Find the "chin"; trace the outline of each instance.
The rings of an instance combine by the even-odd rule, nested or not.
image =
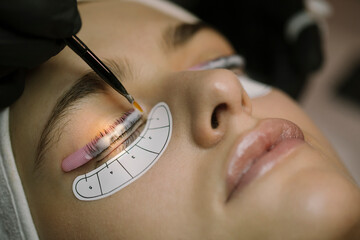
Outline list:
[[[294,177],[292,185],[293,189],[288,196],[290,201],[286,209],[290,209],[288,213],[296,218],[296,222],[301,229],[306,230],[306,239],[360,239],[360,192],[357,186],[346,176],[336,170],[332,171],[328,169],[319,167],[317,168],[309,169],[299,173],[298,177]]]

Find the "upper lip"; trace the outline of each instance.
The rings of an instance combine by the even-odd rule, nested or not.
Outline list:
[[[279,143],[286,139],[305,139],[302,131],[295,123],[282,119],[267,119],[262,121],[261,121],[255,129],[239,137],[230,153],[230,157],[227,163],[227,175],[226,179],[229,196],[236,188],[236,186],[245,172],[247,172],[254,162],[257,159],[267,151],[270,150]]]

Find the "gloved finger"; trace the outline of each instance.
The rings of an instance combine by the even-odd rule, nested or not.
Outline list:
[[[24,86],[25,72],[21,70],[19,71],[13,72],[5,77],[1,78],[0,85],[0,109],[1,109],[12,104],[15,100],[19,98],[22,93],[24,89]]]
[[[13,67],[20,68],[31,68],[42,63],[58,53],[66,46],[63,40],[57,40],[42,38],[32,37],[15,33],[0,29],[0,66],[9,68]]]
[[[77,8],[77,4],[76,0],[6,0],[2,0],[0,3],[0,21],[1,27],[3,27],[19,33],[23,33],[40,37],[56,39],[69,37],[79,31],[81,26],[81,19]]]

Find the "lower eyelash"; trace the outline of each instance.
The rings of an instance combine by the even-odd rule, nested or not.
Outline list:
[[[233,55],[232,55],[215,59],[199,65],[192,68],[189,70],[207,70],[221,68],[229,69],[236,68],[244,67],[244,59],[240,56],[235,54]]]

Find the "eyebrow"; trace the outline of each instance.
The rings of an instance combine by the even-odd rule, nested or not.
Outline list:
[[[79,101],[94,95],[95,94],[106,94],[108,86],[94,71],[90,71],[77,80],[74,85],[61,96],[58,99],[49,117],[41,134],[36,150],[36,154],[34,166],[34,171],[40,169],[43,164],[44,157],[46,153],[55,143],[59,141],[62,133],[65,127],[70,120],[68,116],[78,110],[76,106]],[[168,27],[163,33],[162,40],[166,43],[166,48],[175,49],[183,46],[187,43],[200,31],[208,28],[213,29],[208,25],[201,21],[193,23],[182,23],[175,26]],[[134,78],[134,71],[132,66],[129,61],[124,58],[119,61],[109,60],[102,60],[121,81],[128,79]]]
[[[163,34],[163,41],[165,46],[165,50],[172,49],[176,49],[183,46],[192,39],[195,35],[201,31],[206,29],[210,29],[216,31],[215,29],[208,24],[202,21],[197,21],[199,22],[191,23],[181,23],[175,26],[171,26],[166,29]]]

